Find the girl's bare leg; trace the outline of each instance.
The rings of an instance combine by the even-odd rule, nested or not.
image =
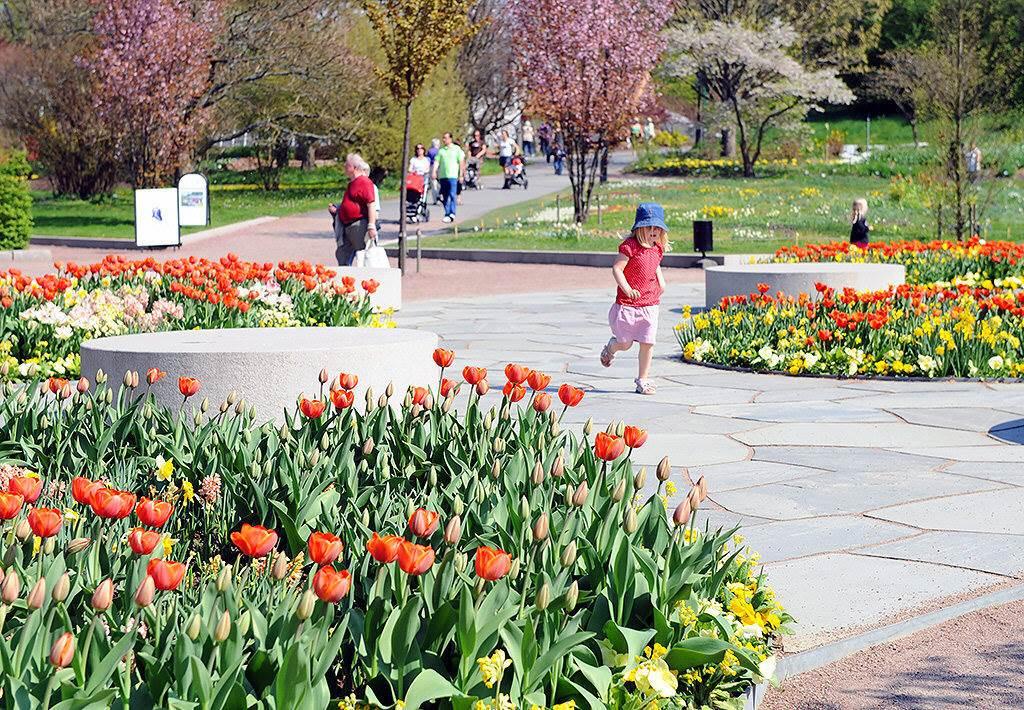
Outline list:
[[[640,380],[644,380],[648,379],[653,355],[653,344],[645,343],[639,343],[639,358],[638,356],[639,370],[638,375]]]

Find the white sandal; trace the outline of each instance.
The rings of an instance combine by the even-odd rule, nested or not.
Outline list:
[[[636,386],[636,394],[652,395],[656,393],[656,387],[651,381],[638,378],[635,380]]]
[[[612,342],[611,340],[603,348],[600,355],[600,361],[602,365],[607,368],[610,367],[614,359],[614,354],[609,349]]]

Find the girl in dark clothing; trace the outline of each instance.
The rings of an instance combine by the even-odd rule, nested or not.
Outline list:
[[[854,201],[852,209],[851,220],[852,225],[851,229],[850,242],[862,248],[868,246],[870,227],[866,221],[866,217],[868,209],[866,200],[861,198]]]

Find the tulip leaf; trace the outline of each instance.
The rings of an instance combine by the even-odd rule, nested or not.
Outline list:
[[[412,680],[405,697],[405,704],[406,710],[416,710],[422,705],[427,702],[451,697],[459,694],[459,690],[440,674],[431,669],[424,669]]]
[[[63,701],[54,705],[50,706],[50,710],[101,710],[112,707],[113,703],[111,702],[117,692],[113,689],[108,689],[93,694],[86,697],[77,696]]]
[[[644,648],[655,634],[654,629],[637,630],[620,626],[609,620],[605,625],[603,630],[607,639],[611,644],[616,653],[627,654],[630,658],[641,655]]]
[[[106,684],[115,671],[118,664],[134,645],[136,634],[133,630],[124,636],[104,657],[100,663],[93,666],[90,671],[84,691],[88,696],[95,693]]]
[[[554,663],[571,652],[575,648],[595,636],[591,632],[576,632],[560,638],[547,649],[537,660],[531,669],[528,691],[533,689],[544,680],[547,673]]]

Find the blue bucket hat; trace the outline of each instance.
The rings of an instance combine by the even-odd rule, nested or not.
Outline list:
[[[665,221],[665,215],[663,207],[660,204],[651,202],[645,202],[638,205],[636,210],[635,221],[631,230],[635,230],[642,227],[659,227],[667,232],[668,230]]]

